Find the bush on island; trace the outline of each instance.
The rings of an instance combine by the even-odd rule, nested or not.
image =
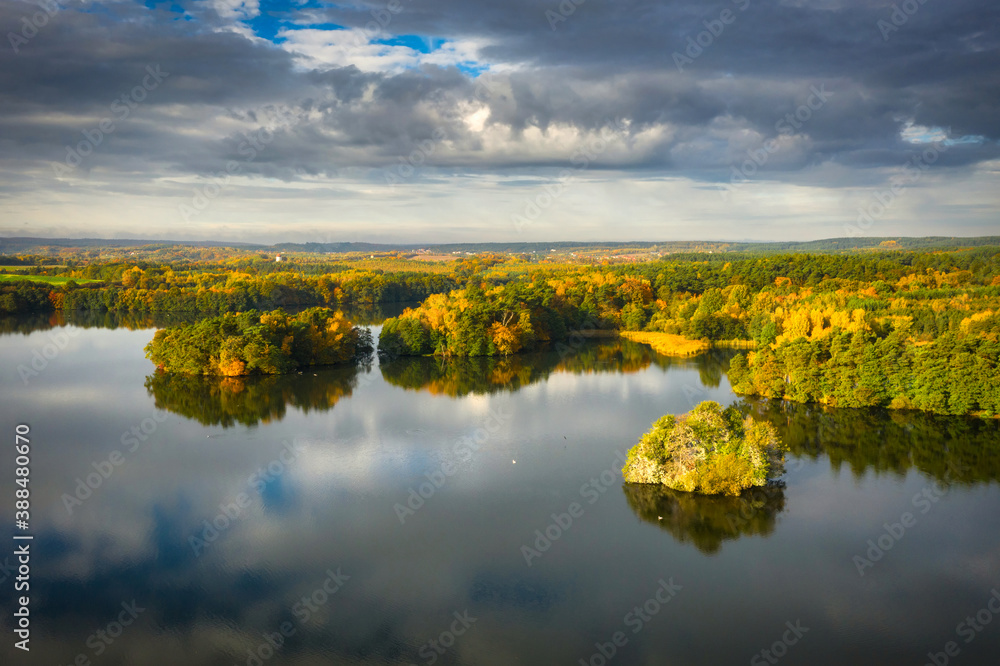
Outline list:
[[[704,401],[683,416],[668,415],[661,417],[630,451],[622,472],[625,481],[633,483],[661,484],[676,490],[714,495],[718,494],[737,495],[749,488],[764,485],[784,472],[783,447],[773,426],[769,423],[743,417],[735,407],[730,406],[724,410],[715,401]]]

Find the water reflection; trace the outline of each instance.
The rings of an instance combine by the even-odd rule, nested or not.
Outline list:
[[[491,394],[503,391],[513,392],[548,378],[551,374],[561,372],[576,374],[603,373],[632,374],[654,366],[667,370],[672,367],[689,367],[693,362],[698,370],[703,386],[718,387],[732,353],[720,349],[691,359],[674,359],[656,354],[649,346],[621,339],[590,340],[575,346],[556,345],[548,351],[505,357],[447,358],[437,357],[402,357],[382,362],[380,366],[383,379],[390,384],[412,390],[425,390],[433,394],[459,397],[471,394]]]
[[[554,373],[637,373],[653,365],[666,370],[675,365],[689,367],[694,362],[706,386],[718,386],[728,359],[726,354],[707,354],[692,360],[680,361],[657,355],[647,346],[625,340],[613,339],[589,341],[575,347],[507,357],[448,358],[432,357],[404,357],[383,361],[379,367],[383,379],[389,384],[403,388],[456,397],[516,391],[544,380]],[[156,406],[208,425],[251,425],[283,419],[289,405],[303,412],[331,410],[341,398],[351,395],[360,377],[372,371],[370,364],[356,367],[322,368],[284,376],[230,378],[212,377],[189,377],[159,372],[147,376],[145,382],[147,393],[154,397]]]
[[[857,478],[870,471],[902,477],[913,468],[933,479],[966,485],[1000,480],[1000,423],[996,419],[944,416],[915,411],[872,409],[837,409],[779,401],[745,400],[740,403],[745,411],[774,424],[793,457],[816,459],[826,455],[835,471],[847,467]]]
[[[774,484],[767,487],[750,489],[739,496],[708,496],[684,492],[653,484],[623,484],[623,491],[630,508],[643,520],[657,525],[682,543],[691,543],[703,553],[710,554],[718,552],[723,542],[746,536],[768,536],[774,531],[778,516],[785,508],[785,492],[783,484]]]
[[[847,467],[857,479],[870,472],[892,475],[902,479],[913,469],[947,486],[969,486],[1000,481],[1000,424],[995,420],[942,416],[920,412],[870,409],[838,409],[779,401],[745,400],[738,404],[743,411],[773,423],[789,450],[790,467],[800,467],[805,460],[827,458],[833,471]],[[630,508],[644,521],[656,524],[681,542],[691,542],[703,553],[716,553],[724,541],[750,535],[768,536],[774,531],[777,517],[785,509],[786,499],[784,486],[754,489],[736,497],[712,497],[677,491],[661,486],[642,484],[624,484],[623,490]]]
[[[361,377],[372,371],[370,364],[353,367],[319,368],[284,376],[255,376],[238,378],[194,377],[158,372],[146,376],[145,385],[148,394],[154,397],[156,406],[207,425],[232,426],[238,424],[249,426],[283,419],[289,405],[303,412],[331,410],[340,399],[351,395]],[[394,386],[454,397],[516,391],[544,380],[556,371],[577,374],[600,373],[636,373],[655,364],[668,369],[676,360],[659,357],[646,346],[623,340],[590,341],[568,352],[554,351],[506,357],[451,358],[405,357],[383,362],[379,367],[383,380]],[[702,376],[721,377],[724,358],[707,356],[697,365]]]
[[[18,334],[27,335],[36,331],[47,330],[59,326],[65,326],[66,322],[61,312],[34,312],[16,316],[0,317],[0,335],[7,335]]]
[[[485,357],[449,359],[432,357],[402,357],[380,363],[380,369],[383,379],[393,385],[410,390],[425,390],[433,394],[456,397],[471,394],[488,394],[504,391],[514,391],[544,379],[552,373],[558,363],[558,357],[548,354],[535,354],[509,357]]]
[[[163,327],[195,322],[215,314],[193,311],[145,312],[82,310],[58,310],[49,312],[33,312],[4,317],[0,317],[0,335],[17,334],[29,334],[33,332],[68,326],[72,326],[85,329],[96,328],[137,330]],[[348,320],[357,325],[380,325],[386,318],[399,315],[405,308],[417,305],[417,303],[363,303],[343,306],[340,310]],[[291,306],[284,308],[286,312],[294,313],[302,310],[309,306]]]
[[[812,631],[788,659],[817,666],[917,664],[932,636],[945,638],[959,620],[983,605],[1000,578],[1000,537],[993,526],[1000,504],[996,465],[1000,450],[997,423],[911,414],[744,403],[775,422],[792,449],[786,487],[735,498],[699,498],[656,488],[610,486],[592,505],[581,493],[657,416],[686,411],[700,399],[735,400],[723,378],[724,356],[673,361],[616,340],[591,341],[568,354],[519,358],[529,372],[517,391],[496,364],[489,379],[449,379],[456,371],[432,367],[439,381],[468,397],[447,400],[431,393],[420,366],[435,359],[411,359],[395,369],[412,377],[413,391],[383,381],[383,373],[333,368],[284,377],[243,380],[242,389],[207,382],[159,388],[142,353],[149,331],[83,330],[47,369],[26,383],[8,373],[5,410],[32,427],[32,598],[32,656],[26,657],[9,642],[0,645],[0,663],[42,663],[163,664],[427,664],[430,646],[465,609],[479,620],[435,664],[569,664],[583,661],[620,629],[624,614],[650,597],[660,578],[674,577],[685,591],[619,652],[614,663],[671,663],[683,666],[744,663],[775,639],[787,620],[800,617]],[[402,523],[394,507],[456,460],[454,443],[480,428],[491,409],[514,415]],[[907,510],[920,521],[863,579],[851,559]],[[528,567],[521,549],[576,500],[586,512]],[[945,478],[953,460],[973,469],[924,515],[911,502],[932,474]],[[108,650],[98,656],[87,638],[106,627],[132,599],[145,611]],[[32,337],[6,336],[0,343],[0,360],[9,369],[26,362],[48,336],[43,332]],[[963,663],[992,664],[1000,650],[1000,632],[984,632],[962,650]],[[156,413],[154,402],[186,416],[170,415],[131,452],[122,436]],[[296,612],[338,568],[351,579],[307,616]],[[286,621],[296,633],[265,659],[256,650]],[[101,469],[111,470],[71,512],[65,498]],[[15,608],[13,585],[0,585],[0,607]],[[285,455],[285,441],[305,443],[292,459]],[[257,426],[217,429],[227,419]],[[831,467],[864,472],[859,482]],[[12,473],[0,490],[13,495]],[[119,451],[124,464],[109,468]]]
[[[297,374],[277,376],[225,377],[188,376],[174,373],[157,372],[146,377],[145,386],[148,394],[153,396],[157,409],[165,409],[205,425],[220,425],[225,428],[239,424],[248,426],[282,420],[289,405],[304,413],[331,410],[341,398],[350,396],[359,383],[359,375],[371,372],[370,363],[344,366],[318,368]]]

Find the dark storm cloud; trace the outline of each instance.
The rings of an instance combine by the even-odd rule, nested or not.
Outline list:
[[[488,60],[523,63],[531,69],[515,80],[516,107],[501,117],[517,126],[569,118],[591,126],[612,113],[647,122],[665,118],[684,124],[706,124],[726,113],[746,118],[755,128],[773,134],[774,121],[801,103],[785,82],[829,82],[853,99],[817,115],[807,130],[811,136],[853,148],[858,142],[892,143],[904,117],[920,125],[948,127],[954,136],[979,135],[996,142],[1000,131],[1000,4],[980,1],[936,2],[766,2],[755,0],[662,3],[588,0],[580,4],[548,2],[465,0],[407,1],[388,27],[394,31],[456,38],[472,35],[492,42],[482,52]],[[575,86],[594,81],[621,81],[624,76],[630,83],[617,91],[627,98],[583,99],[572,92]],[[373,18],[368,11],[331,10],[328,19],[360,27]],[[679,73],[673,53],[692,58]],[[724,11],[728,11],[729,25],[718,22]],[[703,47],[690,45],[701,36],[702,40]],[[713,26],[720,34],[705,35]],[[385,4],[370,3],[369,10]]]
[[[593,133],[617,120],[628,121],[628,135],[664,128],[631,154],[599,155],[596,165],[719,176],[747,150],[781,134],[781,121],[824,90],[828,98],[788,135],[805,140],[783,148],[764,168],[788,178],[804,167],[829,162],[855,167],[899,166],[919,147],[899,137],[906,123],[944,129],[950,137],[981,136],[984,141],[952,146],[941,164],[968,165],[997,158],[1000,127],[1000,5],[986,1],[907,0],[916,10],[893,23],[893,3],[857,0],[696,2],[572,1],[401,0],[381,36],[412,34],[481,43],[480,60],[500,70],[486,91],[457,67],[425,65],[403,71],[364,71],[354,66],[323,66],[266,41],[221,28],[233,23],[204,2],[185,3],[188,16],[125,2],[80,7],[68,3],[15,52],[7,42],[0,51],[0,159],[35,165],[64,160],[67,149],[109,112],[111,103],[141,83],[150,64],[170,74],[81,166],[205,175],[232,159],[244,159],[247,127],[267,127],[271,139],[244,168],[288,180],[303,174],[335,174],[344,168],[384,166],[434,140],[440,144],[425,156],[428,163],[443,167],[490,169],[566,163],[565,152],[539,153],[525,136],[526,130],[570,127]],[[362,28],[384,14],[387,2],[309,11],[315,20]],[[478,98],[489,105],[486,128],[510,128],[512,149],[496,150],[464,118]],[[23,1],[0,4],[0,26],[15,33],[37,6]]]
[[[157,63],[185,82],[171,87],[170,102],[196,104],[217,104],[267,101],[292,92],[296,84],[290,78],[291,56],[275,48],[261,48],[241,36],[226,32],[214,32],[177,19],[175,14],[153,11],[131,3],[102,4],[100,12],[80,12],[70,7],[60,12],[15,54],[5,39],[0,55],[0,91],[6,104],[36,104],[64,111],[86,109],[90,105],[103,103],[135,85],[147,64]],[[0,27],[17,27],[19,18],[38,6],[21,2],[0,4]]]

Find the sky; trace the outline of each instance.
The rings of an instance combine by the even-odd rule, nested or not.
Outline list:
[[[995,0],[727,0],[392,0],[325,2],[318,0],[0,0],[0,236],[87,237],[267,242],[407,242],[693,240],[805,240],[850,236],[992,235],[1000,233],[1000,7]]]

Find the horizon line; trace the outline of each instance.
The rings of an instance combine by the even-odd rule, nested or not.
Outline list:
[[[211,239],[172,239],[131,237],[109,238],[86,236],[0,236],[0,255],[3,241],[74,241],[184,245],[188,244],[229,246],[272,247],[283,245],[366,245],[407,248],[472,245],[540,245],[565,246],[571,244],[577,246],[609,244],[622,245],[649,245],[691,243],[708,243],[741,245],[764,244],[804,244],[828,241],[877,241],[901,239],[912,240],[951,239],[960,240],[1000,239],[998,235],[977,235],[973,236],[951,235],[935,235],[913,236],[894,235],[890,236],[852,237],[847,236],[816,238],[809,240],[763,240],[755,239],[733,240],[709,239],[677,240],[554,240],[482,241],[390,242],[370,240],[318,241],[297,241],[259,242]]]

